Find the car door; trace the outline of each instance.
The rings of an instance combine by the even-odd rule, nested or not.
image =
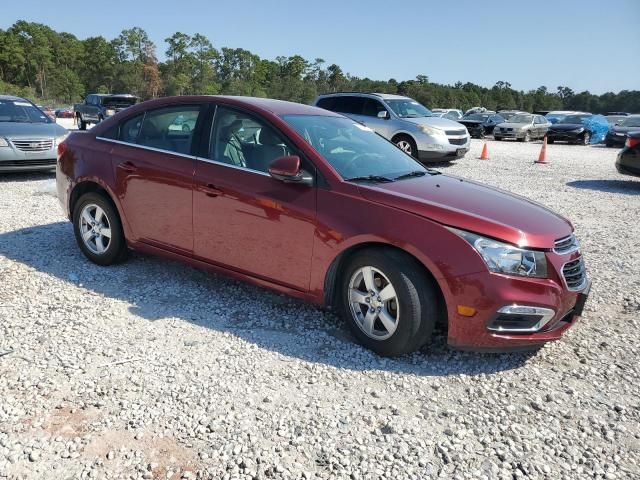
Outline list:
[[[380,101],[374,99],[361,97],[362,107],[361,114],[352,116],[359,121],[375,131],[379,134],[388,139],[392,137],[394,132],[393,123],[389,112]],[[378,117],[380,112],[386,112],[386,117],[382,118]]]
[[[120,126],[117,139],[111,153],[120,199],[126,218],[136,240],[189,256],[193,251],[193,228],[192,221],[193,179],[196,157],[192,153],[192,147],[198,143],[196,133],[168,129],[177,116],[182,115],[197,122],[202,117],[203,105],[199,104],[182,105],[176,106],[167,106],[154,109],[125,120]]]
[[[280,132],[263,119],[245,111],[225,106],[217,106],[209,144],[196,164],[193,208],[194,238],[194,257],[243,273],[302,291],[309,289],[311,259],[316,217],[316,187],[284,183],[269,176],[267,167],[275,158],[298,153]],[[312,170],[312,166],[303,160],[303,168]]]

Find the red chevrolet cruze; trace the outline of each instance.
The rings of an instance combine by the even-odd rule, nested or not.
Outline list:
[[[97,125],[91,132],[72,134],[58,149],[57,184],[59,200],[73,224],[78,246],[91,261],[106,266],[123,260],[130,249],[180,260],[196,267],[207,268],[337,310],[363,345],[385,356],[412,352],[429,342],[436,322],[447,325],[449,344],[461,348],[500,350],[531,348],[559,338],[581,314],[590,285],[571,223],[540,205],[519,196],[428,169],[365,126],[335,113],[300,104],[257,98],[196,96],[157,99],[134,106]]]

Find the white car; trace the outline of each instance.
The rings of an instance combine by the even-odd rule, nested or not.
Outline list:
[[[460,109],[444,109],[436,108],[431,110],[434,116],[445,118],[455,121],[463,117],[463,113]]]

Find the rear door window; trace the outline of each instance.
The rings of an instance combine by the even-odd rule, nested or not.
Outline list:
[[[364,98],[355,96],[340,96],[334,98],[334,106],[333,110],[340,113],[360,115],[363,113],[364,105]]]
[[[191,154],[194,133],[203,106],[195,104],[164,107],[147,111],[137,136],[137,144],[152,148],[184,154]]]

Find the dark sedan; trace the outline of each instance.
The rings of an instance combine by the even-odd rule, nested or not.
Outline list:
[[[632,115],[623,118],[610,128],[605,138],[605,143],[607,147],[622,147],[625,143],[627,136],[631,133],[640,132],[640,115]]]
[[[629,134],[626,141],[625,146],[620,152],[617,157],[616,166],[617,171],[622,174],[640,177],[640,130]]]
[[[548,130],[547,135],[548,143],[553,143],[556,141],[565,141],[569,143],[587,145],[589,144],[593,133],[588,125],[585,125],[585,122],[592,118],[593,114],[576,114],[574,115],[568,115],[561,120],[551,126]]]
[[[505,120],[502,116],[492,112],[486,112],[482,113],[472,113],[457,121],[466,127],[470,135],[474,138],[484,138],[485,135],[493,133],[495,126],[501,123],[505,122]]]

